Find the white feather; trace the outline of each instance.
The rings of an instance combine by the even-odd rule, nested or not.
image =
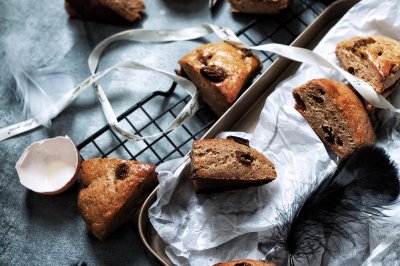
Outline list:
[[[63,96],[67,95],[74,89],[74,83],[72,78],[68,75],[59,71],[55,70],[51,58],[46,58],[42,55],[41,57],[34,57],[34,51],[20,44],[21,39],[11,35],[6,38],[5,42],[6,60],[10,70],[16,82],[16,92],[22,102],[22,111],[27,118],[34,118],[38,119],[39,123],[48,128],[51,124],[51,119],[55,117],[59,112],[60,101],[63,100]]]

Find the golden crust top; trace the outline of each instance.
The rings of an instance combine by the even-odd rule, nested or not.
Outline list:
[[[400,77],[400,43],[393,39],[383,36],[370,36],[366,37],[356,37],[349,40],[338,43],[336,49],[336,53],[341,64],[345,69],[355,71],[355,75],[370,82],[377,92],[381,93],[395,83]],[[368,68],[372,68],[377,78],[372,80],[371,73],[357,73],[358,68],[360,72],[368,71]]]
[[[314,130],[326,144],[330,146],[337,154],[338,156],[343,157],[357,146],[364,144],[372,144],[375,140],[375,134],[368,114],[361,101],[351,88],[340,82],[333,80],[323,79],[313,79],[293,90],[293,95],[296,101],[295,109],[300,112]]]
[[[99,239],[103,239],[129,217],[132,212],[136,207],[140,207],[140,202],[146,197],[141,193],[147,193],[150,187],[155,186],[156,182],[155,166],[150,164],[134,161],[115,159],[104,159],[96,158],[82,162],[81,168],[82,170],[81,174],[84,185],[88,187],[81,190],[78,196],[78,206],[86,223],[87,223],[90,229]]]
[[[248,50],[236,47],[225,42],[218,42],[214,43],[211,43],[200,46],[183,57],[179,62],[185,72],[187,67],[199,73],[198,77],[204,81],[201,82],[213,82],[213,86],[221,92],[229,103],[233,103],[237,97],[245,83],[254,72],[260,68],[261,63],[259,59],[255,54]],[[214,66],[218,67],[219,73],[216,73],[217,76],[224,76],[214,82],[206,72],[208,70],[212,71]]]

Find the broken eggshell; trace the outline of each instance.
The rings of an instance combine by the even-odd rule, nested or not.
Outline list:
[[[67,136],[64,137],[61,136],[52,138],[36,142],[30,145],[24,152],[16,164],[16,168],[21,184],[31,190],[40,193],[50,195],[58,194],[66,190],[76,182],[80,165],[80,159],[79,154],[72,140]]]

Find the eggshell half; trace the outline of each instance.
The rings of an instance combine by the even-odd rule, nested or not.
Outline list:
[[[16,169],[19,176],[20,183],[27,188],[31,190],[39,193],[51,195],[61,193],[70,187],[76,182],[80,165],[80,159],[79,154],[72,140],[67,136],[61,136],[36,142],[30,145],[24,152],[16,164]]]

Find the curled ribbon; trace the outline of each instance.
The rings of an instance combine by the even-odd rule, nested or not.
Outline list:
[[[191,100],[186,105],[178,115],[166,129],[159,133],[148,136],[139,136],[127,131],[122,128],[102,87],[98,81],[93,84],[96,90],[104,113],[106,118],[107,122],[114,131],[117,132],[127,139],[136,141],[159,136],[173,130],[181,125],[195,114],[198,109],[198,91],[191,81],[186,79],[152,67],[145,66],[137,62],[131,61],[133,63],[137,66],[142,66],[136,69],[145,69],[154,71],[164,75],[170,78],[183,87],[187,93],[191,96]],[[142,42],[166,42],[190,40],[200,38],[213,32],[210,28],[203,26],[197,26],[199,27],[194,27],[176,30],[147,30],[143,29],[129,30],[115,34],[105,39],[94,48],[88,59],[89,68],[92,74],[95,74],[103,51],[112,43],[123,40]]]

